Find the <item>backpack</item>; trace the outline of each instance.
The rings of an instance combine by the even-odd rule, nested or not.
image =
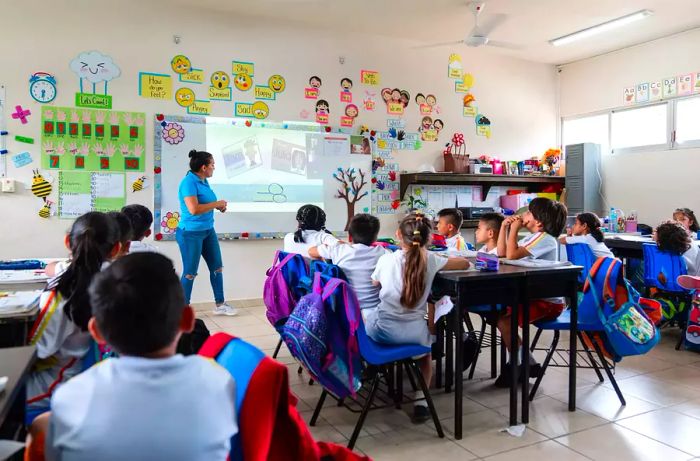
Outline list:
[[[280,327],[289,316],[299,300],[305,293],[300,284],[300,280],[309,274],[306,262],[300,254],[286,253],[278,250],[275,255],[272,267],[266,271],[267,278],[264,285],[263,296],[264,303],[267,308],[266,315],[270,323],[276,328]]]
[[[199,319],[195,319],[194,327],[191,333],[183,333],[180,338],[177,345],[176,352],[185,356],[197,354],[202,346],[210,336],[210,333],[203,320]]]
[[[645,311],[645,306],[652,311],[660,311],[660,305],[652,300],[640,300],[639,294],[621,274],[621,261],[613,258],[601,257],[593,265],[587,277],[583,290],[582,304],[594,303],[596,313],[605,333],[604,343],[605,348],[615,361],[619,361],[622,357],[645,354],[659,342],[660,335],[654,324]]]
[[[692,300],[688,312],[687,323],[685,328],[684,343],[685,349],[696,352],[700,351],[700,292],[697,278],[692,276],[682,275],[678,277],[678,284],[692,293]]]
[[[362,367],[356,335],[360,313],[358,300],[346,281],[331,277],[322,287],[323,276],[317,272],[314,277],[312,292],[304,296],[298,303],[282,329],[282,337],[292,356],[297,359],[310,375],[326,389],[339,398],[354,395],[361,385],[360,379]]]

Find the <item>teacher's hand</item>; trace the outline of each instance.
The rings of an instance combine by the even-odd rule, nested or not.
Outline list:
[[[216,202],[215,203],[215,208],[220,211],[223,212],[225,212],[227,207],[227,202],[224,200],[220,200]]]

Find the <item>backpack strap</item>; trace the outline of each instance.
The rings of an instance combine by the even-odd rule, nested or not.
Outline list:
[[[312,292],[321,295],[323,294],[325,290],[322,286],[321,279],[321,272],[315,272],[314,275],[313,285],[312,288]],[[324,302],[327,296],[323,298]]]
[[[604,257],[600,257],[595,261],[591,267],[584,283],[583,292],[585,293],[588,289],[590,284],[589,281],[592,283],[592,278],[594,278],[600,268],[603,264],[608,258]]]
[[[296,253],[289,253],[279,262],[279,256],[281,252],[280,250],[277,250],[274,258],[272,266],[265,272],[268,277],[272,271],[276,268],[284,266],[289,261],[296,256]]]

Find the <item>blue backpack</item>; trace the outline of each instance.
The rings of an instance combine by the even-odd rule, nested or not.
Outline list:
[[[584,285],[581,309],[584,310],[592,304],[605,333],[605,349],[612,354],[614,360],[619,361],[622,357],[645,354],[659,342],[660,335],[654,324],[649,318],[643,306],[646,302],[640,302],[639,294],[622,275],[621,270],[622,264],[620,260],[612,258],[599,258],[592,267]]]
[[[327,390],[339,398],[354,395],[361,386],[362,363],[356,336],[360,315],[359,303],[353,291],[346,282],[337,278],[327,278],[317,272],[314,277],[312,292],[304,296],[298,303],[282,329],[282,336],[292,356],[298,360],[311,376]]]

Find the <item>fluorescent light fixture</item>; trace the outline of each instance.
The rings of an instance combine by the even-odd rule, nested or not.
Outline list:
[[[652,15],[653,11],[646,9],[627,15],[600,24],[569,34],[549,41],[549,43],[554,46],[561,46],[579,40],[626,25],[645,18]]]

